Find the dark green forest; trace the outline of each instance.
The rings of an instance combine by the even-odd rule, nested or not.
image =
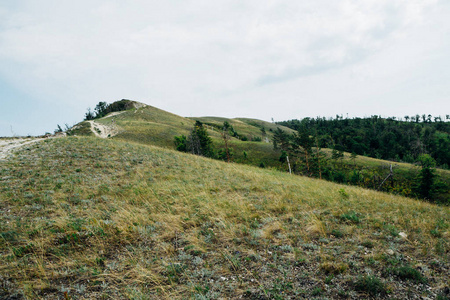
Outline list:
[[[370,157],[394,161],[412,163],[418,162],[421,154],[428,154],[435,160],[438,167],[444,169],[448,169],[450,165],[450,122],[446,122],[440,117],[433,117],[429,115],[404,116],[405,121],[396,120],[396,118],[382,118],[376,115],[369,118],[344,118],[340,116],[328,119],[319,117],[315,118],[305,118],[301,120],[291,120],[276,123],[295,130],[307,133],[317,138],[320,147],[333,149]],[[450,115],[446,115],[447,121]]]
[[[446,204],[450,204],[449,193],[449,179],[446,173],[439,172],[444,176],[439,176],[436,167],[443,169],[448,169],[450,164],[450,123],[443,121],[440,117],[434,118],[430,115],[418,115],[411,117],[405,117],[405,121],[375,116],[368,118],[355,118],[351,119],[338,116],[334,119],[319,118],[307,118],[300,120],[292,120],[276,123],[298,131],[290,136],[279,129],[275,132],[274,141],[274,148],[283,151],[280,160],[285,160],[287,155],[291,157],[294,173],[384,191]],[[357,165],[354,159],[359,155],[396,162],[403,162],[416,164],[417,168],[400,168],[394,163],[390,165]],[[321,148],[327,148],[332,149],[331,156],[323,155]],[[351,153],[350,160],[344,160],[344,152]]]

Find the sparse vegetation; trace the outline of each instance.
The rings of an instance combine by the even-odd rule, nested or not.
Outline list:
[[[170,148],[180,147],[181,151],[185,151],[194,126],[196,121],[201,122],[211,138],[214,149],[214,154],[210,153],[209,157],[213,157],[223,160],[281,170],[288,172],[287,156],[289,156],[292,172],[298,174],[324,179],[335,182],[379,190],[409,197],[420,197],[432,202],[447,204],[450,199],[450,171],[438,169],[434,170],[434,181],[429,197],[421,192],[420,184],[419,167],[411,164],[396,162],[393,167],[393,176],[387,177],[390,172],[390,163],[358,154],[354,150],[350,153],[345,153],[339,143],[330,143],[325,145],[323,138],[310,129],[298,132],[280,125],[253,119],[231,119],[216,117],[184,118],[158,109],[150,106],[143,108],[136,108],[132,107],[111,118],[99,118],[95,120],[96,126],[89,127],[90,123],[81,123],[81,128],[76,126],[67,133],[78,135],[92,135],[100,125],[115,128],[112,137],[117,139]],[[288,153],[282,146],[279,151],[270,146],[274,141],[277,145],[277,136],[281,130],[287,137],[293,136],[292,147],[285,143],[292,153]],[[224,124],[228,124],[227,139],[224,139]],[[180,139],[174,143],[175,136]],[[182,140],[183,136],[187,139]]]
[[[442,288],[448,285],[450,208],[393,195],[287,174],[273,169],[231,164],[156,147],[118,140],[107,140],[90,137],[67,137],[58,139],[50,139],[24,147],[9,159],[0,161],[0,298],[84,299],[153,299],[209,299],[246,297],[251,298],[295,299],[317,297],[331,298],[344,297],[365,299],[369,296],[400,298],[409,293],[434,299],[445,294]],[[402,239],[399,232],[408,233],[408,240]]]

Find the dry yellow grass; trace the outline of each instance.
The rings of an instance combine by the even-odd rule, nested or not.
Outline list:
[[[449,282],[449,237],[450,209],[411,199],[252,167],[225,163],[154,147],[94,138],[63,138],[29,146],[7,161],[0,162],[0,265],[1,297],[17,297],[52,299],[64,297],[64,292],[74,299],[210,299],[246,297],[286,299],[309,298],[319,294],[332,299],[341,295],[356,298],[366,298],[367,294],[353,288],[359,277],[369,273],[379,278],[386,284],[389,295],[398,297],[411,293],[417,296],[436,297]],[[429,279],[427,285],[400,278],[394,271],[401,266],[410,266]],[[407,240],[400,237],[399,232],[407,233]]]

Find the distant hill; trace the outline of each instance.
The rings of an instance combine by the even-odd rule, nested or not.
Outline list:
[[[217,117],[201,117],[185,118],[146,104],[140,103],[127,110],[109,114],[104,117],[91,121],[84,121],[74,126],[68,133],[74,135],[93,136],[97,133],[95,127],[101,133],[100,125],[113,128],[115,133],[112,138],[175,149],[174,136],[189,135],[196,120],[204,123],[217,148],[223,147],[223,143],[220,126],[226,121],[230,123],[239,136],[231,138],[230,143],[234,153],[233,161],[248,164],[258,165],[262,163],[266,166],[279,166],[280,162],[278,161],[279,153],[273,151],[272,139],[274,129],[280,128],[288,132],[295,132],[287,127],[260,120],[240,118],[232,119]]]
[[[275,124],[260,120],[247,118],[199,117],[185,118],[143,103],[129,100],[121,100],[106,107],[104,102],[101,111],[107,111],[112,107],[114,111],[95,119],[85,121],[73,127],[67,134],[106,137],[118,140],[137,142],[143,144],[175,149],[174,137],[184,135],[188,137],[196,120],[203,123],[212,139],[216,154],[225,147],[221,134],[224,122],[228,122],[233,129],[229,144],[233,162],[263,167],[268,167],[288,172],[287,154],[280,150],[274,149],[273,141],[275,132],[280,129],[288,135],[298,132],[308,132],[317,142],[313,146],[319,145],[322,149],[313,150],[311,161],[313,170],[305,168],[305,162],[301,156],[291,156],[291,168],[294,173],[321,178],[331,181],[385,191],[412,197],[421,196],[416,189],[420,168],[416,165],[367,157],[354,152],[353,156],[345,151],[347,143],[355,147],[353,143],[363,143],[364,138],[359,136],[356,124],[373,124],[372,128],[387,130],[396,124],[391,121],[377,119],[365,120],[324,120],[308,119],[300,121],[295,120]],[[450,170],[438,170],[436,174],[440,175],[432,200],[450,204]],[[332,151],[341,151],[342,158],[333,159]],[[390,165],[393,165],[393,176],[389,176],[390,172]],[[366,134],[369,140],[375,137]],[[331,128],[328,134],[325,128]],[[330,137],[336,137],[336,142]]]

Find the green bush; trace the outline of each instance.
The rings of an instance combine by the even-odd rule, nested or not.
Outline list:
[[[411,280],[418,283],[427,283],[427,280],[419,271],[408,265],[400,267],[390,269],[389,268],[388,273],[395,275],[399,278],[403,280]]]
[[[354,287],[356,291],[359,291],[366,292],[373,296],[380,294],[382,295],[386,294],[387,291],[384,283],[378,278],[374,276],[363,276],[365,277],[360,277],[355,283]]]

